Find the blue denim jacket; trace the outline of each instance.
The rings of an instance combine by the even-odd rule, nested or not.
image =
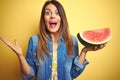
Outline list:
[[[50,77],[51,79],[52,67],[52,57],[53,53],[52,55],[53,45],[51,37],[50,39],[49,39],[47,44],[50,54],[50,56],[49,56],[46,54],[45,53],[46,61],[43,59],[42,59],[39,61],[38,61],[36,53],[37,51],[38,37],[39,36],[35,35],[31,37],[29,41],[28,49],[26,57],[26,59],[28,63],[31,67],[30,75],[28,76],[27,76],[23,74],[23,80],[30,80],[34,75],[36,78],[36,80],[51,80]],[[85,67],[88,63],[88,62],[89,61],[85,60],[84,64],[80,64],[78,61],[78,44],[77,40],[74,36],[72,37],[74,44],[74,50],[72,56],[69,58],[67,58],[67,49],[64,42],[64,38],[62,36],[58,44],[57,57],[57,66],[58,76],[58,80],[72,80],[82,73]]]

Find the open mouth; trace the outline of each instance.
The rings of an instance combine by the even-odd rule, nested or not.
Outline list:
[[[53,21],[55,22],[51,21],[49,23],[51,28],[52,28],[56,27],[57,23],[58,22]]]

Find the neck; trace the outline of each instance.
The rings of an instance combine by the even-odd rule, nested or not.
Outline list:
[[[57,50],[58,46],[56,36],[58,35],[52,34],[51,35],[53,42],[53,51]]]
[[[53,42],[58,42],[56,40],[56,36],[58,35],[54,34],[51,34],[51,35]]]

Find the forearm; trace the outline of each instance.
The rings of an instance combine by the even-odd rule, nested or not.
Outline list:
[[[87,51],[84,47],[81,51],[80,55],[79,56],[78,60],[80,64],[84,64]]]
[[[31,75],[30,74],[30,66],[27,62],[24,56],[21,54],[22,55],[17,55],[20,63],[21,71],[27,76]]]
[[[84,50],[84,47],[81,51],[80,55],[76,57],[75,57],[73,65],[71,69],[71,75],[74,79],[75,78],[82,73],[85,68],[85,66],[89,63],[87,62],[89,61],[85,60],[86,52],[88,52]]]
[[[11,49],[15,52],[18,57],[20,64],[22,72],[26,75],[29,75],[30,73],[30,67],[22,53],[22,50],[17,41],[18,40],[14,40],[15,44],[14,45],[3,37],[0,37],[0,41],[1,40]]]

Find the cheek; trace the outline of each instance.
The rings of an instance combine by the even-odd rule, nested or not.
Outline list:
[[[61,23],[61,18],[58,18],[59,26]]]
[[[47,17],[44,17],[45,22],[46,26],[48,26],[49,20]]]

